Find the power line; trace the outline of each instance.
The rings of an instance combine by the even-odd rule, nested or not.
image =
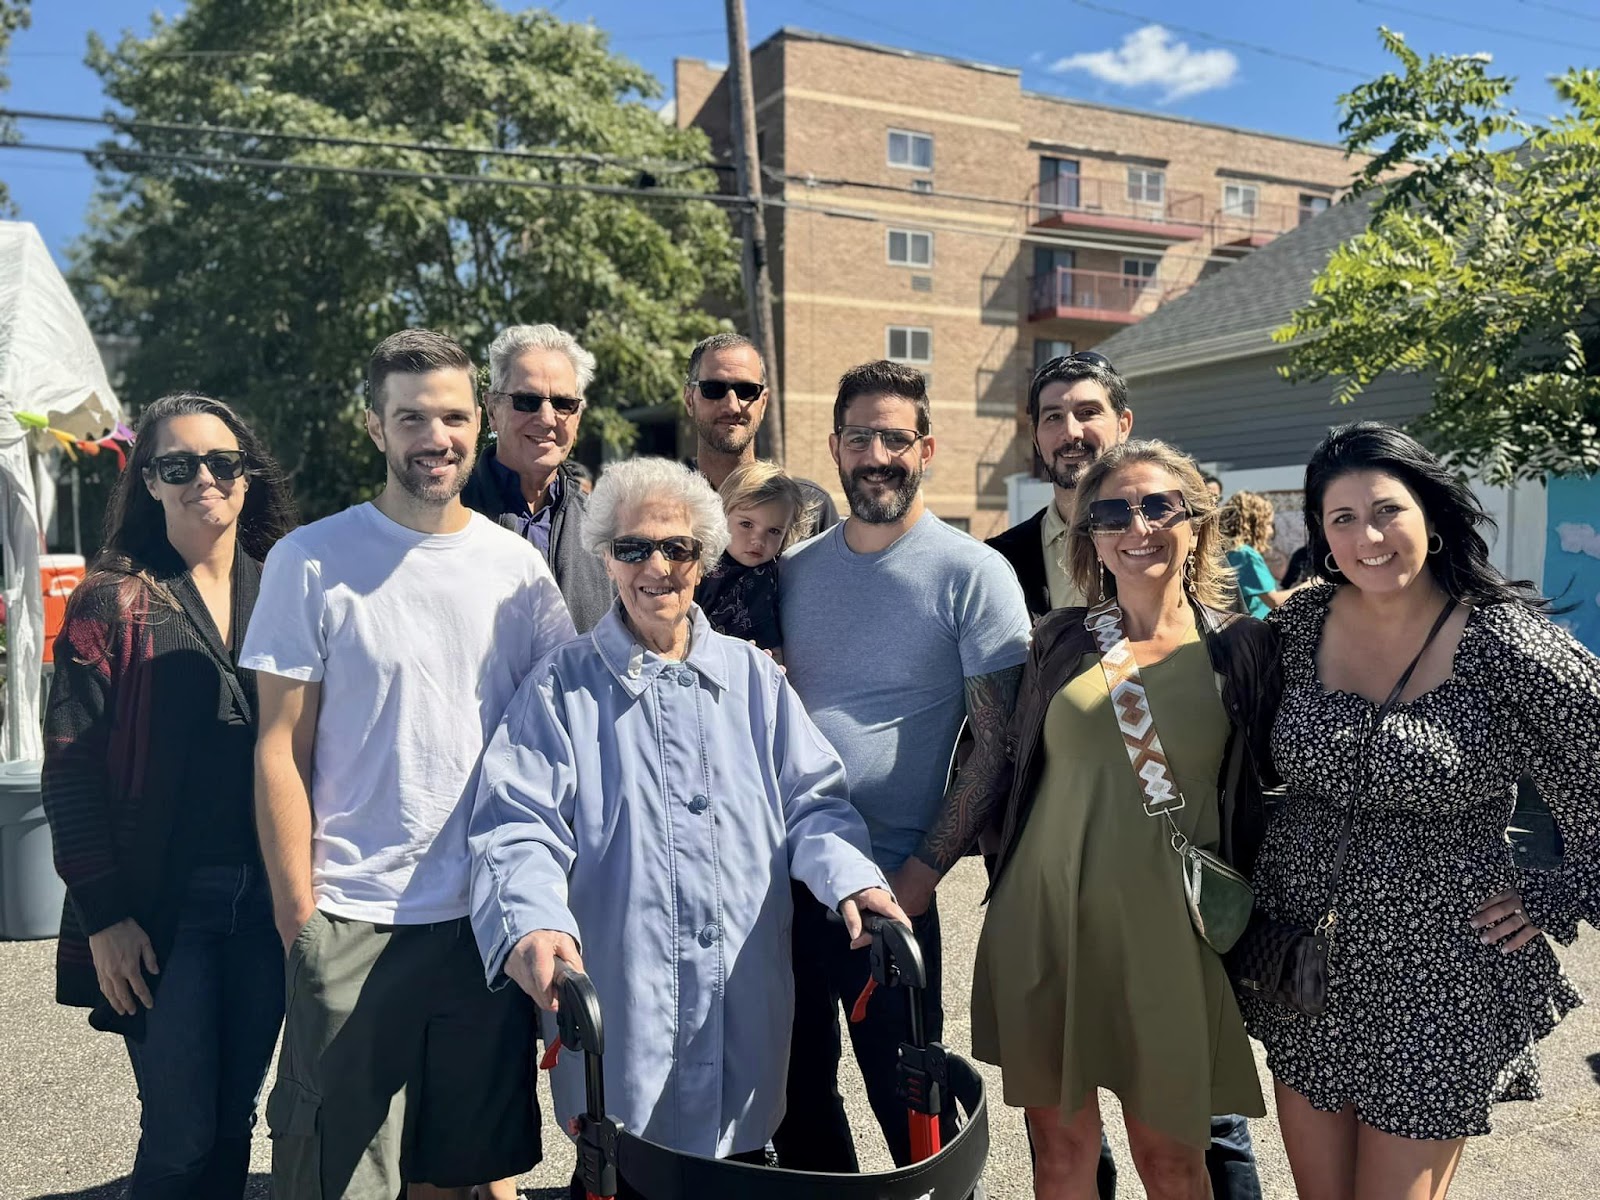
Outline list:
[[[1503,37],[1507,37],[1536,43],[1559,46],[1565,49],[1600,52],[1600,46],[1578,44],[1565,40],[1462,19],[1445,14],[1429,12],[1391,3],[1387,0],[1356,0],[1356,3],[1369,7],[1391,10],[1398,13]]]
[[[1579,19],[1600,23],[1600,16],[1593,13],[1587,13],[1541,0],[1519,0],[1523,4]]]
[[[161,162],[192,165],[238,167],[339,176],[445,182],[467,185],[496,185],[535,190],[580,192],[599,195],[627,196],[672,201],[703,201],[728,207],[742,207],[743,198],[720,194],[563,180],[521,179],[512,177],[408,170],[400,168],[345,166],[254,157],[58,145],[30,142],[0,142],[0,150],[29,150],[117,160]]]
[[[468,154],[477,156],[527,160],[575,161],[596,165],[678,170],[708,169],[731,170],[731,165],[716,162],[686,163],[576,151],[513,149],[482,146],[461,146],[448,143],[407,141],[346,135],[307,134],[201,123],[164,122],[109,116],[95,116],[0,108],[0,118],[163,132],[209,134],[267,139],[323,145],[394,149],[419,152]]]
[[[1192,27],[1173,23],[1165,18],[1149,16],[1089,0],[1068,0],[1076,6],[1093,11],[1157,25],[1214,43],[1330,72],[1369,80],[1373,73],[1326,62],[1267,46],[1225,37]]]

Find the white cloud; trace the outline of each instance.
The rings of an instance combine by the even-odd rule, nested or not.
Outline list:
[[[1575,523],[1561,523],[1556,527],[1561,549],[1564,553],[1583,554],[1600,559],[1600,535],[1591,525]]]
[[[1187,43],[1175,40],[1173,34],[1160,24],[1150,24],[1126,36],[1118,49],[1075,54],[1058,60],[1047,69],[1058,75],[1080,70],[1105,83],[1127,88],[1158,87],[1163,89],[1161,101],[1165,103],[1230,85],[1240,67],[1237,58],[1226,49],[1192,50]]]

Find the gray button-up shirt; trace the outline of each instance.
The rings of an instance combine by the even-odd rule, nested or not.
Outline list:
[[[504,959],[522,936],[539,929],[566,931],[578,940],[604,1010],[606,1030],[605,1084],[610,1113],[638,1135],[681,1152],[721,1156],[758,1149],[768,1141],[782,1116],[794,996],[790,961],[791,875],[831,908],[862,888],[887,885],[871,859],[865,825],[849,802],[843,766],[771,659],[754,647],[716,633],[694,607],[689,656],[682,662],[662,658],[636,643],[616,606],[593,631],[546,656],[528,675],[488,748],[471,826],[473,925],[491,984],[500,983]],[[565,1055],[552,1074],[561,1124],[584,1109],[582,1071],[576,1055]]]

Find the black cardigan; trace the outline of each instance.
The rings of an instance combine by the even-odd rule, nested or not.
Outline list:
[[[986,544],[999,552],[1012,567],[1022,588],[1030,617],[1035,622],[1052,610],[1042,543],[1042,524],[1048,505],[1031,517],[987,540]]]
[[[134,1018],[118,1016],[100,992],[87,937],[131,916],[145,929],[160,964],[170,952],[199,829],[182,808],[192,747],[214,736],[224,708],[224,689],[253,730],[257,723],[255,673],[239,668],[223,641],[180,557],[170,552],[149,571],[177,608],[139,581],[131,605],[124,613],[117,596],[127,577],[91,577],[73,596],[54,650],[56,667],[46,709],[42,799],[52,835],[56,870],[68,886],[57,953],[56,1000],[64,1005],[91,1008],[90,1023],[97,1028],[142,1037],[143,1009]],[[234,565],[232,621],[235,647],[241,646],[259,591],[260,565],[240,550]],[[228,772],[249,797],[253,766],[248,757]],[[163,977],[146,976],[153,993]]]

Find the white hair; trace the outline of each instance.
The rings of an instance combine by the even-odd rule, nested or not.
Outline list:
[[[489,349],[491,389],[501,391],[516,359],[527,350],[544,350],[563,353],[573,365],[579,398],[584,397],[595,373],[596,361],[593,354],[584,349],[572,335],[551,324],[517,325],[506,328],[496,336]]]
[[[601,557],[608,553],[612,541],[628,532],[620,527],[620,522],[650,502],[681,505],[688,515],[691,535],[702,543],[701,567],[709,571],[717,562],[731,540],[720,496],[702,475],[672,460],[658,457],[642,457],[611,464],[604,470],[587,502],[583,532],[585,548]]]

